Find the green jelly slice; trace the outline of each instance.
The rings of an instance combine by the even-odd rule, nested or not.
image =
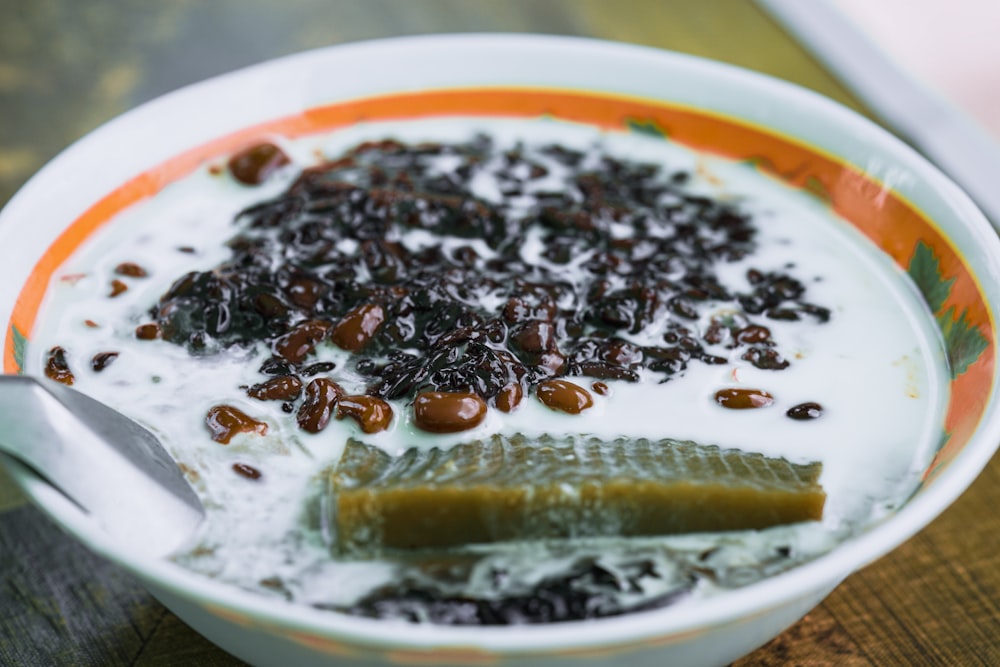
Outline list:
[[[825,494],[818,481],[822,465],[817,462],[802,465],[758,454],[677,440],[618,439],[609,441],[586,437],[494,436],[444,449],[409,449],[397,457],[352,439],[328,479],[330,525],[339,555],[368,556],[386,551],[445,548],[508,541],[610,536],[654,536],[698,532],[755,529],[822,518]]]

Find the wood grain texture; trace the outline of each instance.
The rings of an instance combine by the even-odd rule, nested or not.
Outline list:
[[[77,545],[31,506],[24,506],[3,513],[0,535],[0,562],[3,566],[0,582],[0,665],[129,665],[167,613],[123,571]]]
[[[746,66],[805,85],[860,110],[847,91],[747,0],[366,0],[217,0],[211,3],[150,3],[143,0],[6,0],[0,4],[0,164],[0,202],[6,201],[26,178],[65,145],[124,110],[173,88],[242,66],[303,49],[354,40],[397,35],[457,31],[517,31],[592,36],[678,50]],[[735,664],[739,665],[1000,665],[1000,512],[1000,459],[996,459],[964,497],[925,530],[886,557],[846,580],[824,603],[776,639]],[[200,637],[145,593],[128,574],[84,550],[29,505],[0,469],[0,665],[190,665],[229,666],[242,664]]]
[[[4,469],[0,466],[0,514],[6,510],[17,507],[24,504],[26,500],[22,492],[15,484]]]

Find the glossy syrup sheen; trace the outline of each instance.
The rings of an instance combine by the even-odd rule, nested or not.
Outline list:
[[[823,525],[774,530],[735,541],[722,537],[735,559],[753,559],[780,542],[804,556],[819,552],[905,499],[915,488],[940,439],[947,385],[944,357],[933,321],[904,275],[821,202],[783,186],[747,166],[696,154],[658,139],[596,131],[566,122],[454,121],[361,126],[326,136],[279,143],[299,168],[314,163],[317,148],[331,157],[360,140],[397,136],[403,139],[461,141],[484,129],[501,141],[554,142],[585,148],[599,141],[611,155],[663,163],[697,174],[694,188],[712,197],[737,198],[758,224],[760,250],[746,261],[722,267],[724,280],[738,285],[749,266],[788,270],[808,285],[808,299],[833,310],[829,324],[767,323],[782,352],[794,363],[780,372],[759,369],[737,358],[719,366],[691,364],[682,376],[665,383],[606,381],[608,393],[589,392],[594,405],[575,415],[552,411],[530,395],[510,415],[491,408],[478,426],[462,433],[433,435],[415,427],[410,409],[399,400],[393,404],[394,419],[386,432],[365,436],[353,420],[332,420],[318,436],[302,433],[277,402],[256,402],[238,389],[259,384],[260,350],[231,350],[198,359],[165,341],[135,341],[134,330],[173,279],[194,267],[205,271],[227,258],[223,242],[234,233],[232,218],[239,209],[281,191],[294,176],[295,167],[283,167],[263,186],[249,189],[204,169],[123,213],[58,271],[33,340],[27,370],[39,373],[46,349],[62,344],[79,387],[151,426],[183,465],[211,511],[199,544],[201,557],[184,559],[191,567],[228,581],[267,592],[261,581],[282,581],[282,590],[307,603],[347,602],[394,572],[392,563],[344,564],[331,562],[313,517],[316,474],[336,461],[347,438],[353,435],[394,454],[406,447],[445,446],[494,434],[586,434],[601,437],[676,438],[754,451],[799,462],[821,461],[828,502]],[[268,425],[267,435],[235,435],[228,446],[211,441],[204,415],[222,400]],[[719,389],[744,387],[766,391],[774,404],[754,410],[726,410],[713,399]],[[316,359],[338,364],[330,373],[350,392],[363,390],[358,377],[339,376],[349,353],[326,344],[317,349]],[[785,411],[811,400],[823,405],[822,417],[804,422],[788,418]],[[120,355],[100,373],[88,371],[93,356],[113,351]],[[125,261],[143,267],[148,277],[114,276],[114,268]],[[711,536],[674,542],[697,550],[713,544]],[[109,299],[111,279],[122,280],[129,289]],[[260,472],[257,478],[234,472],[234,465]],[[526,257],[541,251],[530,242],[521,250]],[[568,378],[583,388],[591,387],[587,378]],[[412,243],[430,242],[415,233]],[[193,255],[176,249],[194,245]]]

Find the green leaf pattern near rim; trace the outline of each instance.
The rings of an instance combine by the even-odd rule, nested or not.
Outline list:
[[[630,131],[658,138],[665,139],[669,136],[667,131],[663,129],[660,125],[653,120],[642,120],[634,118],[627,118],[625,122],[626,127]]]
[[[944,337],[950,369],[953,378],[965,372],[978,358],[987,347],[988,343],[986,339],[975,325],[970,322],[964,309],[958,315],[955,306],[937,316],[938,325]]]
[[[833,199],[830,193],[821,181],[814,176],[807,176],[804,185],[805,190],[826,204],[831,204]]]
[[[915,283],[932,313],[937,314],[943,306],[950,292],[955,279],[942,279],[939,261],[929,246],[922,241],[917,244],[908,266],[908,273]]]
[[[18,373],[23,372],[24,366],[24,359],[28,338],[15,326],[11,326],[11,333],[13,340],[13,348],[14,360]]]
[[[945,279],[942,274],[939,260],[930,246],[919,240],[910,259],[907,271],[919,290],[935,318],[944,341],[950,374],[953,379],[965,372],[988,347],[988,342],[979,329],[970,322],[966,308],[960,311],[954,306],[942,312],[943,307],[951,291],[955,278]]]

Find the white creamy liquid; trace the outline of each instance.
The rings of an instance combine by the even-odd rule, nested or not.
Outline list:
[[[931,317],[903,273],[850,226],[806,193],[788,188],[747,165],[696,154],[664,140],[623,133],[603,134],[591,128],[556,121],[456,120],[364,125],[291,142],[274,139],[295,162],[261,187],[246,187],[204,168],[118,216],[66,262],[56,275],[32,337],[25,371],[40,376],[50,347],[63,346],[79,389],[114,406],[149,427],[187,469],[209,511],[196,556],[181,558],[186,565],[238,585],[268,592],[259,582],[281,580],[284,591],[305,602],[344,604],[394,573],[390,563],[340,563],[331,559],[316,519],[316,474],[336,462],[349,435],[396,453],[410,446],[444,446],[496,433],[562,433],[685,439],[787,458],[794,462],[823,461],[822,484],[828,495],[823,522],[728,536],[702,535],[657,540],[681,549],[703,550],[724,543],[730,564],[748,564],[775,544],[789,545],[800,558],[820,553],[906,499],[938,445],[946,399],[945,358]],[[501,147],[521,139],[529,145],[557,143],[582,150],[595,146],[626,161],[651,162],[694,173],[690,189],[717,198],[736,199],[758,226],[758,251],[740,262],[716,265],[727,288],[747,291],[746,268],[786,272],[806,284],[805,300],[832,309],[829,323],[764,321],[790,367],[782,371],[760,370],[739,358],[739,351],[706,347],[706,351],[730,359],[726,366],[691,362],[685,372],[667,382],[607,382],[612,392],[580,415],[557,414],[529,395],[512,415],[493,410],[475,430],[452,435],[432,435],[414,428],[409,407],[396,400],[392,425],[386,432],[366,437],[352,420],[333,421],[316,436],[303,432],[277,402],[248,399],[243,388],[263,381],[258,366],[270,355],[261,347],[192,358],[183,347],[160,341],[136,341],[134,327],[149,320],[148,310],[177,278],[189,271],[210,269],[229,257],[223,243],[239,230],[232,220],[240,209],[283,192],[301,167],[317,163],[317,151],[332,157],[363,140],[392,137],[407,141],[465,142],[477,131],[487,131]],[[239,434],[227,447],[211,440],[204,420],[209,408],[224,402],[270,425],[266,436]],[[717,390],[728,387],[760,388],[775,396],[775,404],[761,410],[726,410],[711,400]],[[314,358],[338,362],[329,374],[350,392],[363,391],[359,378],[341,375],[349,354],[325,343]],[[825,414],[812,421],[794,421],[784,414],[789,407],[808,401],[821,403]],[[113,276],[113,267],[125,261],[140,264],[150,275],[142,279]],[[89,369],[92,356],[112,350],[121,355],[100,374]],[[233,473],[237,461],[261,470],[262,478],[252,481]],[[495,199],[497,187],[487,179],[472,185],[479,196]],[[108,298],[110,279],[119,277],[130,289],[116,298]],[[521,251],[526,259],[539,256],[537,238]],[[409,245],[429,242],[415,231],[403,241]],[[589,388],[592,378],[566,378]],[[193,254],[176,250],[184,245],[196,248]],[[556,170],[544,181],[559,181]]]

